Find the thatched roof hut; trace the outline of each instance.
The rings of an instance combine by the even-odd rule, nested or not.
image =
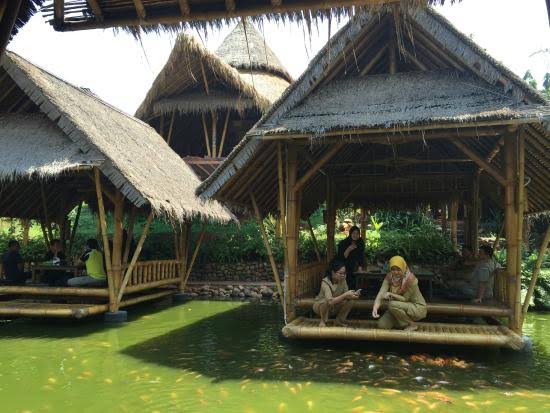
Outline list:
[[[49,1],[45,10],[56,30],[67,31],[114,27],[125,27],[132,31],[139,31],[140,27],[146,31],[168,30],[177,32],[186,28],[199,28],[218,27],[239,17],[251,17],[255,20],[268,20],[311,21],[317,19],[325,19],[333,16],[340,17],[353,15],[360,8],[376,6],[385,3],[399,3],[411,6],[424,6],[428,4],[444,4],[445,0],[335,0],[329,1],[307,0],[260,0],[247,2],[231,0],[173,0],[139,1],[129,2],[124,0],[96,1],[72,1],[62,0],[57,3],[62,6],[55,10],[53,1]],[[458,0],[446,0],[452,3]]]
[[[97,167],[102,173],[105,187],[112,192],[119,191],[129,204],[152,211],[156,215],[172,221],[180,222],[194,218],[222,221],[230,220],[231,216],[217,202],[201,201],[193,194],[199,181],[187,166],[149,125],[122,112],[102,101],[88,90],[71,85],[13,53],[7,51],[1,61],[0,73],[2,96],[0,103],[0,142],[2,149],[0,172],[1,184],[0,216],[44,218],[44,210],[64,214],[82,200],[94,202],[93,182],[89,175],[91,167]],[[41,192],[46,194],[45,199],[40,196]]]
[[[2,1],[0,8],[0,55],[3,53],[7,44],[28,21],[33,16],[44,1],[42,0],[14,0],[10,1]]]
[[[180,34],[166,64],[156,78],[142,103],[136,112],[136,116],[156,128],[180,156],[220,158],[228,153],[244,134],[285,90],[292,79],[258,31],[248,22],[240,22],[222,43],[216,53],[210,52],[194,38],[185,34]]]

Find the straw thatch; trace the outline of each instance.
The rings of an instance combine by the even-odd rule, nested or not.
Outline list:
[[[2,2],[0,17],[0,55],[4,52],[6,45],[28,21],[37,11],[44,1],[42,0],[6,0]]]
[[[103,102],[87,90],[73,86],[36,66],[14,53],[6,52],[1,61],[2,68],[16,84],[52,123],[53,127],[46,128],[42,137],[55,139],[49,149],[54,150],[59,142],[59,129],[71,143],[66,149],[70,154],[77,147],[85,158],[100,162],[99,169],[115,188],[121,191],[127,200],[138,207],[149,207],[157,214],[177,222],[196,217],[205,220],[227,221],[232,217],[216,202],[203,202],[194,196],[194,191],[199,182],[194,174],[151,127]],[[31,162],[34,148],[28,148],[27,161],[7,157],[3,174],[8,176],[10,168],[15,174],[24,169],[25,162]],[[57,155],[53,153],[46,156],[55,160]],[[46,151],[49,146],[45,145],[39,149]],[[31,124],[21,128],[30,128]],[[41,169],[48,168],[42,164]],[[35,120],[34,126],[40,122]]]
[[[277,142],[302,141],[299,151],[300,167],[297,176],[303,176],[314,163],[326,156],[335,144],[345,142],[323,167],[311,177],[302,189],[302,209],[307,215],[326,199],[326,176],[331,176],[344,202],[352,202],[360,205],[385,203],[389,206],[403,205],[414,206],[422,202],[448,200],[452,196],[463,196],[471,187],[471,178],[478,167],[448,140],[452,137],[460,138],[466,147],[483,159],[498,149],[499,139],[515,125],[526,125],[519,128],[526,138],[525,174],[530,178],[528,213],[550,210],[550,196],[545,186],[550,178],[550,136],[547,123],[550,109],[544,97],[495,60],[433,10],[384,8],[376,12],[357,15],[335,35],[311,62],[307,70],[285,92],[212,175],[198,189],[204,197],[223,197],[224,201],[244,206],[248,205],[247,191],[255,190],[261,208],[267,212],[277,212],[277,195],[273,189],[277,184]],[[500,157],[491,160],[497,169],[502,167]]]
[[[254,1],[249,2],[226,0],[163,0],[132,2],[121,0],[100,1],[66,0],[64,4],[63,13],[55,20],[53,1],[48,1],[44,9],[46,18],[51,18],[51,22],[57,30],[63,31],[113,27],[122,27],[134,33],[165,30],[175,32],[190,28],[203,30],[233,23],[236,18],[250,16],[255,22],[278,21],[306,22],[309,27],[314,21],[334,18],[343,18],[354,15],[358,11],[367,7],[376,7],[384,3],[398,3],[409,6],[424,6],[428,4],[436,4],[453,3],[458,0],[345,0],[320,1],[316,0]]]

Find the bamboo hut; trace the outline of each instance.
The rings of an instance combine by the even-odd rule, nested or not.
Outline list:
[[[3,53],[7,44],[28,21],[33,16],[44,1],[42,0],[0,0],[0,55]]]
[[[178,37],[168,60],[156,78],[142,103],[136,112],[136,116],[153,126],[175,151],[193,168],[200,178],[205,179],[261,116],[293,81],[265,40],[252,24],[243,19],[224,40],[215,53],[210,52],[193,37],[182,33]]]
[[[100,313],[119,316],[119,308],[183,291],[204,232],[200,235],[192,259],[188,260],[189,239],[191,234],[190,219],[225,222],[233,217],[215,201],[202,201],[193,194],[199,182],[190,169],[149,125],[120,111],[104,102],[88,90],[71,85],[13,53],[6,51],[0,63],[0,144],[2,148],[0,155],[0,216],[33,219],[41,222],[46,243],[50,242],[57,225],[63,242],[72,243],[78,226],[78,215],[72,223],[66,218],[69,212],[85,202],[98,211],[102,243],[108,282],[101,288],[45,287],[32,285],[14,286],[0,286],[0,316],[79,317]],[[140,253],[153,218],[165,219],[174,227],[174,259],[140,262]],[[137,216],[148,217],[140,235],[133,232]],[[109,242],[106,215],[110,211],[113,217],[112,247]],[[134,252],[130,253],[131,238],[135,235],[139,239]],[[126,244],[123,235],[124,229],[128,234]]]
[[[520,347],[523,320],[520,277],[522,226],[524,215],[550,210],[550,195],[546,187],[550,176],[550,107],[543,97],[431,9],[406,9],[386,7],[376,12],[357,15],[333,37],[312,61],[307,69],[249,132],[214,173],[198,187],[201,196],[256,210],[260,214],[279,214],[285,225],[285,301],[287,320],[282,334],[296,338],[338,338]],[[498,318],[504,323],[497,327],[425,323],[417,332],[377,331],[371,323],[361,321],[348,328],[317,328],[318,321],[297,316],[297,310],[311,307],[313,295],[317,293],[326,262],[303,264],[298,261],[297,242],[299,223],[320,206],[325,205],[329,258],[334,255],[335,210],[350,204],[356,207],[387,205],[410,208],[425,202],[452,202],[454,216],[459,204],[468,206],[472,240],[477,238],[480,202],[490,191],[505,213],[505,234],[507,241],[507,266],[495,279],[495,302],[489,305],[429,303],[428,314],[442,314],[451,319],[465,315]],[[372,308],[372,302],[360,300],[354,305],[364,309]]]
[[[140,26],[144,31],[156,31],[160,30],[177,31],[187,27],[198,28],[216,27],[238,17],[252,17],[256,20],[273,20],[308,21],[328,18],[332,16],[340,17],[353,15],[357,8],[378,6],[385,3],[404,4],[412,6],[431,4],[444,4],[445,0],[333,0],[329,1],[307,0],[259,0],[253,1],[217,0],[135,0],[131,2],[123,0],[70,0],[49,0],[43,9],[57,31],[69,31],[115,27],[125,27],[132,31],[138,31]],[[457,0],[446,0],[452,2]]]

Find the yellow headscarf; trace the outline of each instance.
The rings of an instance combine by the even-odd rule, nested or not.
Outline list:
[[[390,271],[392,267],[397,267],[401,269],[404,275],[406,272],[407,266],[406,262],[403,257],[399,256],[395,256],[390,259],[389,264]]]

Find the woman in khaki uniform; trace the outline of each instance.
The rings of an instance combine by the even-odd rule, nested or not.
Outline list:
[[[346,268],[344,262],[336,260],[331,265],[329,274],[322,280],[320,292],[314,300],[313,311],[320,316],[320,327],[325,327],[330,315],[336,315],[335,324],[341,326],[346,326],[345,321],[352,307],[352,299],[357,299],[360,295],[353,290],[349,290],[346,281]]]
[[[418,286],[418,280],[414,275],[407,267],[405,260],[399,256],[394,256],[389,263],[390,271],[385,278],[375,301],[372,313],[373,318],[380,318],[378,311],[383,300],[388,301],[388,308],[384,315],[378,320],[378,327],[382,329],[403,328],[407,331],[413,331],[419,329],[415,322],[426,317],[427,313],[426,304]]]

